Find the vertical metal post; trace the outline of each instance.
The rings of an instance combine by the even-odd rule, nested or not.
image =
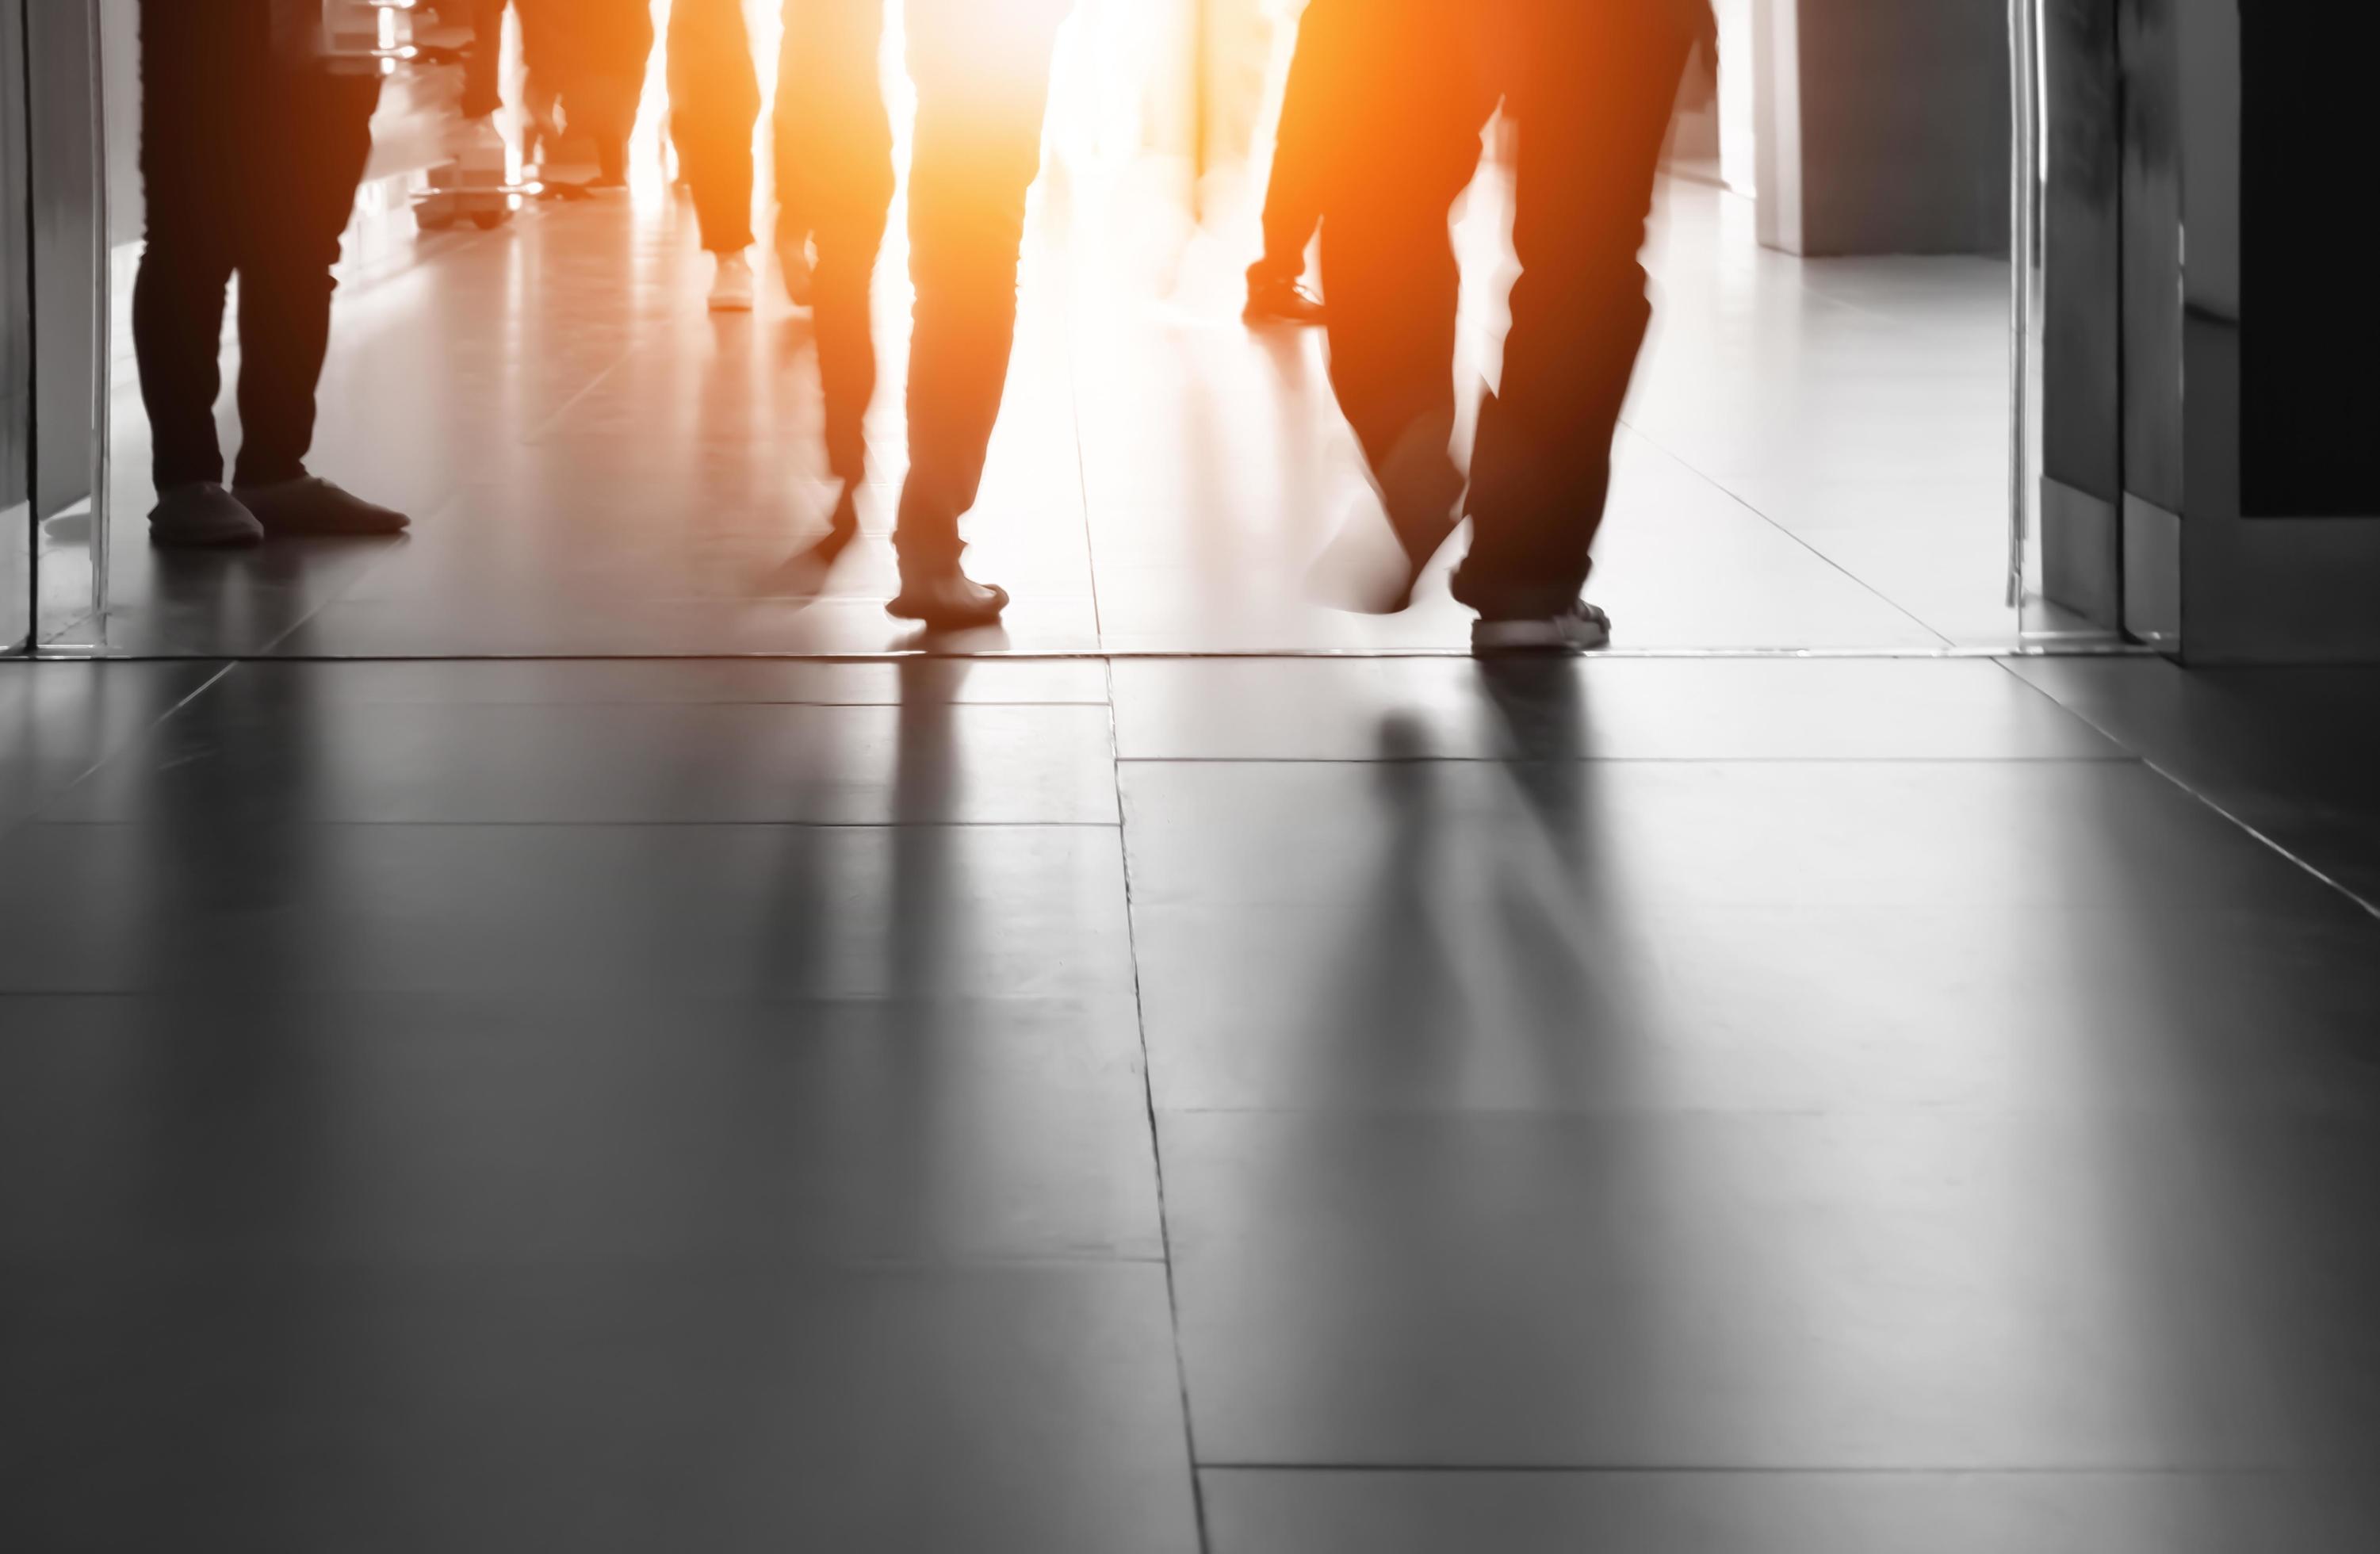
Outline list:
[[[2010,516],[2006,603],[2011,610],[2023,607],[2029,516],[2034,499],[2032,351],[2034,257],[2037,245],[2035,185],[2039,176],[2039,86],[2036,0],[2009,0],[2011,116],[2010,328]]]
[[[104,16],[103,0],[87,0],[93,229],[93,315],[92,425],[89,545],[92,618],[98,645],[105,645],[110,571],[113,387],[113,286]]]
[[[19,79],[12,83],[23,92],[21,133],[24,154],[24,204],[22,209],[0,212],[0,219],[21,223],[24,238],[26,352],[25,480],[24,529],[5,539],[7,544],[20,548],[25,559],[25,636],[20,650],[27,657],[38,657],[41,636],[41,547],[38,542],[40,476],[39,310],[34,302],[30,273],[37,251],[33,237],[34,111],[31,90],[31,17],[29,7],[17,11]]]

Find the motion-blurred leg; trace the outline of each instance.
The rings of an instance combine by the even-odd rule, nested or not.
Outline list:
[[[759,106],[758,78],[741,0],[675,0],[670,19],[668,61],[672,135],[695,200],[703,248],[716,255],[741,255],[754,241],[751,225],[754,176],[752,140]]]
[[[1485,408],[1473,472],[1474,547],[1456,581],[1456,595],[1490,619],[1559,616],[1577,602],[1609,489],[1611,443],[1651,314],[1639,257],[1659,160],[1680,80],[1696,35],[1694,0],[1520,0],[1526,26],[1525,71],[1514,87],[1520,141],[1514,242],[1523,273],[1514,288],[1500,393]]]
[[[895,185],[892,134],[879,71],[883,25],[881,0],[788,0],[774,127],[778,248],[789,288],[814,305],[829,468],[844,485],[845,505],[866,474],[865,418],[877,388],[878,366],[872,323],[871,289]],[[814,237],[817,250],[814,269],[808,249]]]
[[[1402,577],[1330,583],[1335,594],[1355,586],[1378,598],[1341,600],[1370,608],[1401,608],[1412,578],[1451,534],[1464,481],[1451,449],[1457,411],[1452,372],[1461,276],[1449,229],[1451,205],[1475,175],[1481,152],[1480,132],[1494,105],[1494,92],[1470,52],[1467,11],[1448,0],[1375,0],[1371,4],[1318,6],[1306,20],[1344,30],[1313,41],[1349,70],[1325,167],[1322,256],[1332,383],[1360,443],[1403,556]]]
[[[1050,49],[1065,7],[1034,0],[996,11],[955,0],[917,0],[910,16],[910,60],[919,97],[911,185],[912,270],[917,291],[909,390],[910,469],[903,495],[896,538],[905,586],[894,611],[944,625],[996,616],[1005,595],[967,584],[958,571],[961,517],[975,505],[1009,370],[1017,314],[1017,285],[1028,190],[1038,172]]]

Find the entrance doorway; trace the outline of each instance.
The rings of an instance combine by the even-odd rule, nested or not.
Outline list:
[[[200,655],[885,653],[918,646],[880,612],[891,587],[890,504],[902,467],[906,255],[896,218],[875,296],[886,373],[872,412],[864,540],[820,599],[789,592],[781,570],[832,503],[818,441],[816,352],[808,321],[774,293],[735,320],[703,311],[704,261],[668,146],[664,58],[655,52],[627,198],[533,200],[498,229],[416,230],[411,207],[436,163],[456,89],[451,70],[393,66],[346,260],[316,467],[418,517],[404,541],[310,541],[237,555],[182,556],[145,545],[147,429],[131,382],[127,297],[138,250],[118,224],[114,249],[111,511],[83,554],[99,604],[45,633],[55,650]],[[1318,335],[1247,329],[1238,320],[1298,0],[1081,0],[1061,43],[1023,283],[1023,321],[1002,428],[970,535],[981,570],[1016,595],[1006,630],[960,650],[1020,652],[1429,652],[1461,648],[1465,619],[1434,583],[1406,615],[1376,621],[1319,609],[1304,589],[1306,563],[1372,497],[1332,400]],[[1647,251],[1658,320],[1624,422],[1597,585],[1628,650],[1928,653],[2018,650],[2056,624],[2025,594],[2010,599],[2011,428],[2022,424],[2022,374],[2011,378],[2011,264],[1996,253],[1796,255],[1764,233],[1765,121],[1763,5],[1719,0],[1723,67],[1716,107],[1682,116]],[[1509,192],[1492,148],[1454,229],[1466,262],[1465,381],[1492,385],[1509,282]],[[132,0],[104,0],[112,203],[136,212],[123,93],[136,89]],[[764,87],[773,79],[774,4],[748,3]],[[897,124],[904,120],[897,24],[885,60]]]

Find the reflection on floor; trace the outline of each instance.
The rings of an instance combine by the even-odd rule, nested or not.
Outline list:
[[[874,417],[868,538],[820,602],[788,597],[778,568],[827,507],[809,324],[771,296],[757,316],[710,317],[689,213],[662,199],[543,207],[495,234],[437,237],[409,269],[381,265],[344,295],[317,467],[420,516],[408,541],[285,545],[248,556],[161,556],[145,544],[147,434],[128,379],[118,403],[115,560],[105,647],[123,653],[326,655],[853,653],[907,645],[879,606],[892,590],[888,500],[904,465],[899,374],[885,383]],[[1596,587],[1629,649],[1935,649],[2012,644],[2018,622],[2004,606],[2005,267],[1975,259],[1796,261],[1757,248],[1747,201],[1684,179],[1670,186],[1652,256],[1663,310],[1621,446],[1614,508]],[[1162,650],[1442,650],[1463,642],[1467,618],[1434,585],[1405,617],[1354,620],[1312,605],[1302,577],[1327,535],[1374,503],[1330,396],[1318,338],[1249,333],[1237,321],[1242,221],[1192,228],[1160,166],[1082,167],[1060,157],[1043,186],[1010,407],[972,534],[980,568],[1018,598],[1006,632],[960,649]],[[1499,326],[1497,188],[1485,179],[1463,237],[1476,263],[1467,377],[1488,376]],[[897,234],[879,289],[889,358],[901,359],[906,300]]]
[[[1020,662],[1015,661],[0,664],[0,1548],[960,1550],[1026,1554],[1552,1554],[1596,1548],[1744,1554],[2357,1554],[2379,1544],[2380,1345],[2380,921],[2221,811],[2368,886],[2380,818],[2368,776],[2374,675],[2203,680],[2152,661],[1644,660],[1486,667],[1447,658]],[[393,572],[379,620],[463,624]]]

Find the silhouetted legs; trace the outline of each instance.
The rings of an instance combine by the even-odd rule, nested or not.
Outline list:
[[[1640,257],[1663,141],[1701,18],[1687,0],[1522,0],[1531,26],[1511,103],[1520,121],[1514,242],[1523,274],[1514,287],[1500,391],[1485,404],[1472,473],[1473,547],[1453,585],[1456,597],[1492,619],[1539,616],[1568,609],[1584,585],[1609,493],[1612,441],[1651,314]]]
[[[1455,524],[1465,480],[1451,452],[1456,407],[1452,373],[1460,274],[1449,229],[1450,208],[1477,171],[1483,127],[1497,101],[1492,83],[1474,57],[1471,11],[1451,0],[1323,0],[1308,11],[1300,47],[1339,61],[1351,72],[1348,90],[1338,94],[1324,182],[1322,253],[1332,382],[1381,494],[1391,526],[1417,566],[1442,544]]]
[[[1476,170],[1480,131],[1500,93],[1520,125],[1515,244],[1521,264],[1499,395],[1486,405],[1469,480],[1475,546],[1456,579],[1456,596],[1493,619],[1556,614],[1575,603],[1608,495],[1611,441],[1650,315],[1639,258],[1662,142],[1702,12],[1694,0],[1370,0],[1340,46],[1365,62],[1363,87],[1346,94],[1326,184],[1323,245],[1334,386],[1363,446],[1398,537],[1418,565],[1450,532],[1465,483],[1448,449],[1456,408],[1451,379],[1460,277],[1447,228],[1451,205]]]
[[[814,302],[830,469],[851,489],[865,478],[864,424],[878,380],[869,293],[895,182],[892,134],[879,72],[883,27],[882,0],[787,0],[774,122],[778,247],[796,298]],[[754,241],[750,223],[754,174],[750,140],[760,100],[741,0],[678,0],[670,25],[673,131],[694,194],[705,248],[717,254],[738,254]],[[818,253],[814,271],[808,250],[815,238]]]
[[[750,225],[754,188],[752,137],[760,104],[759,83],[742,0],[674,0],[669,29],[669,75],[672,136],[694,197],[704,248],[715,254],[740,254],[755,241]]]
[[[497,112],[502,106],[501,72],[503,23],[508,0],[471,0],[470,14],[473,38],[465,60],[463,102],[459,112],[467,121],[483,118]]]
[[[557,100],[571,134],[589,136],[597,155],[600,184],[617,185],[625,181],[626,156],[654,37],[650,0],[514,0],[521,20],[533,86],[530,106],[535,116],[544,120]]]
[[[316,419],[316,392],[329,340],[334,263],[370,150],[370,120],[380,90],[377,76],[336,76],[275,60],[269,39],[270,0],[146,0],[142,6],[142,161],[147,200],[147,242],[134,295],[134,328],[143,396],[152,428],[155,480],[159,490],[222,480],[224,463],[213,421],[226,286],[240,275],[239,485],[265,486],[302,477]]]
[[[911,0],[910,67],[919,92],[909,211],[915,306],[908,408],[911,467],[902,498],[896,542],[906,576],[954,567],[963,548],[958,521],[975,504],[1002,399],[1016,323],[1017,285],[1028,189],[1038,173],[1050,49],[1064,6],[1031,0],[992,7],[975,0]]]
[[[774,129],[778,247],[791,281],[809,274],[830,470],[845,484],[846,502],[866,476],[865,417],[877,389],[878,365],[872,322],[871,285],[885,234],[895,183],[892,135],[879,72],[883,29],[882,0],[788,0]],[[811,268],[805,250],[815,240],[816,264]]]

